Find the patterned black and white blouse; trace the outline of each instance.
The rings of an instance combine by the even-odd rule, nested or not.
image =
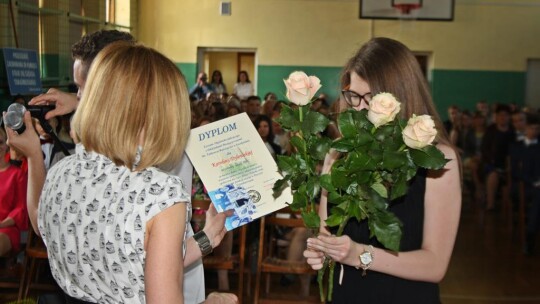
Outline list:
[[[48,173],[39,204],[38,219],[39,229],[47,248],[52,275],[63,290],[72,297],[91,302],[104,303],[145,303],[144,276],[145,255],[144,242],[147,222],[163,210],[179,202],[187,202],[186,229],[189,224],[191,212],[190,198],[180,178],[166,173],[155,168],[132,172],[128,168],[116,165],[103,155],[86,151],[80,143],[75,154],[60,161]],[[186,235],[184,235],[184,256]]]

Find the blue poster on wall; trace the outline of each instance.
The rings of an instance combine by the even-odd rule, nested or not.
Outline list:
[[[19,94],[24,95],[36,95],[42,93],[42,88],[38,60],[36,51],[23,49],[9,48],[3,48],[4,62],[7,75],[10,92],[12,96]]]

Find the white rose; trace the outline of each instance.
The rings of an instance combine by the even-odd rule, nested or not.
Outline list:
[[[396,116],[400,110],[400,104],[392,94],[388,93],[379,93],[373,97],[369,103],[368,120],[373,123],[375,127],[378,127],[394,120]]]
[[[402,134],[405,144],[409,147],[415,149],[420,149],[431,144],[434,140],[437,134],[434,122],[430,115],[422,115],[418,116],[414,115],[408,120],[407,125],[404,129]]]
[[[296,71],[291,73],[288,79],[284,80],[284,82],[287,88],[287,98],[296,105],[301,106],[308,104],[321,86],[319,78],[312,76],[307,76],[304,72]]]

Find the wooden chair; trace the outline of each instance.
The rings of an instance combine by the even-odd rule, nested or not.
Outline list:
[[[19,254],[22,250],[18,251],[13,251],[7,255],[0,258],[0,289],[19,289],[20,283],[20,278],[22,273],[21,264],[17,263],[17,259]]]
[[[297,212],[292,211],[289,207],[287,207],[260,219],[259,252],[258,250],[257,269],[254,296],[254,303],[319,303],[318,297],[309,297],[309,281],[306,281],[306,290],[304,294],[289,294],[284,297],[268,297],[270,293],[270,274],[292,274],[309,275],[317,273],[304,261],[291,261],[286,259],[286,257],[279,253],[280,243],[276,237],[275,231],[277,227],[284,227],[293,228],[305,227],[302,220]],[[260,296],[260,288],[263,274],[265,274],[265,288],[264,297]],[[280,217],[275,215],[280,213]]]
[[[519,238],[521,246],[521,248],[525,248],[526,244],[526,210],[527,206],[525,192],[525,186],[523,182],[519,182],[519,194],[518,217],[518,222]]]
[[[28,237],[23,265],[23,273],[20,282],[18,300],[20,301],[27,298],[30,289],[37,289],[51,291],[55,291],[60,288],[54,283],[40,283],[39,280],[40,265],[48,263],[48,257],[46,248],[41,238],[37,236],[30,226],[28,233]]]
[[[233,242],[237,243],[237,246],[232,246],[238,249],[238,253],[233,253],[230,257],[211,254],[203,258],[204,270],[225,270],[238,273],[238,281],[237,296],[240,304],[242,302],[244,281],[246,237],[247,226],[244,225],[234,230]],[[211,200],[194,200],[192,203],[193,212],[192,221],[193,226],[200,227],[201,230],[203,226],[204,228],[205,214],[203,211],[207,210],[211,203]]]

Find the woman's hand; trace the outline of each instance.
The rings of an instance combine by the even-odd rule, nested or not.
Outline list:
[[[231,293],[213,292],[208,295],[208,296],[205,302],[203,303],[208,304],[236,304],[238,303],[238,299],[236,295]]]
[[[215,206],[211,203],[206,213],[205,225],[203,229],[210,241],[212,246],[212,248],[216,248],[221,242],[225,235],[227,231],[225,227],[225,219],[230,216],[234,214],[234,210],[227,210],[221,213],[217,213]]]
[[[322,269],[324,263],[325,257],[323,252],[317,250],[311,249],[310,248],[310,239],[308,239],[308,249],[303,252],[304,257],[306,258],[306,262],[310,265],[313,270],[317,270]]]
[[[319,252],[324,256],[333,260],[340,263],[349,265],[356,266],[355,261],[357,259],[355,256],[355,249],[354,242],[346,235],[337,237],[332,235],[325,235],[321,234],[316,238],[309,238],[307,241],[308,247],[317,252]],[[310,264],[308,260],[308,264]]]
[[[26,111],[24,114],[24,121],[26,128],[24,132],[20,134],[7,127],[5,128],[7,135],[7,144],[28,158],[31,158],[37,156],[42,156],[41,146],[39,138],[33,124],[30,112]]]

